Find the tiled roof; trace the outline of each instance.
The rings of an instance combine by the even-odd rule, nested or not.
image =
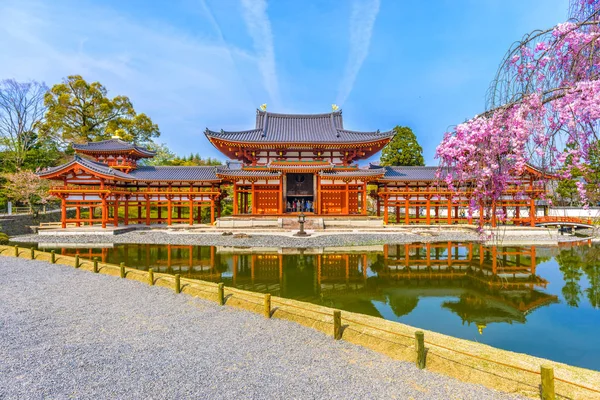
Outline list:
[[[86,152],[113,152],[130,151],[134,150],[142,154],[147,157],[153,157],[156,153],[147,149],[115,138],[107,140],[95,142],[89,142],[85,144],[73,144],[72,146],[75,151]]]
[[[438,166],[389,166],[383,167],[376,165],[372,165],[369,167],[373,170],[385,170],[385,174],[380,180],[393,181],[438,181],[436,174],[438,170]],[[445,175],[440,178],[445,179]]]
[[[207,137],[239,142],[280,143],[355,143],[370,142],[393,137],[394,131],[381,132],[377,131],[371,132],[362,132],[346,130],[343,127],[343,121],[341,111],[323,114],[311,114],[307,115],[270,113],[257,110],[256,129],[241,131],[212,131],[207,128],[205,132]]]
[[[75,164],[77,164],[94,172],[105,175],[110,176],[123,180],[132,180],[131,176],[115,169],[111,168],[105,164],[89,160],[76,155],[70,162],[56,167],[49,168],[45,170],[38,172],[38,175],[41,177],[47,176],[53,173],[69,167]]]
[[[272,170],[303,170],[310,171],[329,170],[335,167],[331,162],[303,162],[299,161],[295,162],[285,161],[272,161],[266,166]]]
[[[188,181],[220,181],[216,174],[217,167],[213,166],[142,166],[129,172],[130,177],[137,181],[173,181],[177,182]]]
[[[277,178],[281,176],[281,173],[278,171],[272,171],[264,169],[260,170],[253,170],[239,169],[231,170],[227,168],[219,168],[216,172],[217,176],[230,177],[234,176],[237,177],[256,177]]]
[[[348,169],[344,170],[340,170],[324,171],[320,172],[321,177],[347,177],[358,176],[362,177],[369,176],[377,177],[383,175],[383,171],[375,169]]]

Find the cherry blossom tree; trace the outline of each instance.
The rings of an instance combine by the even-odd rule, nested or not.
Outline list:
[[[33,213],[39,212],[39,205],[45,205],[53,198],[49,193],[50,185],[49,181],[38,177],[34,172],[24,170],[13,173],[7,173],[2,176],[6,181],[3,188],[4,193],[7,198],[13,201],[27,205]]]
[[[446,133],[435,154],[440,161],[439,175],[452,188],[462,185],[470,185],[473,189],[471,213],[481,205],[488,206],[499,199],[509,184],[530,164],[541,170],[564,179],[583,178],[575,181],[579,195],[584,203],[588,201],[586,175],[598,173],[588,168],[597,151],[599,141],[600,111],[600,0],[572,0],[570,7],[570,20],[547,30],[531,32],[510,48],[501,64],[488,92],[486,111]]]

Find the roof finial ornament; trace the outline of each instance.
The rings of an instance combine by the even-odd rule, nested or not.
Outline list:
[[[336,112],[340,109],[339,108],[336,104],[332,104],[331,106],[332,110],[332,112]]]
[[[267,105],[268,104],[264,103],[260,106],[260,110],[264,112],[266,112],[267,108]]]
[[[122,129],[118,129],[114,131],[112,137],[111,135],[111,139],[122,139],[121,137],[121,133],[124,133],[124,130]]]

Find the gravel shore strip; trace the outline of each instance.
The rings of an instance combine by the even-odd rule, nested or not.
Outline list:
[[[149,286],[136,282],[36,261],[0,257],[0,332],[0,399],[79,398],[215,398],[256,399],[260,398],[311,399],[329,398],[360,399],[369,398],[406,399],[516,399],[516,397],[418,369],[411,363],[396,361],[367,349],[343,341],[335,341],[323,333],[286,321],[276,319],[268,320],[260,315],[175,293],[169,289]]]
[[[15,242],[26,243],[122,243],[135,244],[164,244],[187,245],[217,246],[300,248],[334,247],[412,243],[419,242],[443,242],[450,241],[461,242],[482,240],[478,234],[465,231],[454,231],[417,234],[418,233],[368,233],[326,234],[305,238],[299,238],[276,234],[256,234],[249,232],[248,237],[240,238],[218,234],[204,234],[200,233],[192,234],[182,233],[170,234],[163,231],[152,231],[136,231],[115,235],[79,235],[41,236],[37,235],[17,236],[10,239]]]

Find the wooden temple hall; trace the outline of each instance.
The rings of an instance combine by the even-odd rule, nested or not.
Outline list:
[[[212,223],[221,216],[225,198],[233,205],[232,218],[266,216],[279,217],[298,214],[360,218],[378,218],[384,223],[444,223],[472,222],[465,211],[469,203],[469,188],[462,188],[460,193],[451,192],[436,179],[436,167],[384,167],[374,164],[359,168],[358,162],[367,159],[382,150],[394,136],[394,131],[353,131],[345,128],[341,110],[329,113],[305,115],[280,114],[257,110],[255,128],[243,131],[206,130],[205,135],[212,144],[230,160],[224,166],[144,166],[142,161],[156,155],[151,151],[116,137],[109,140],[72,145],[76,156],[68,163],[39,172],[39,177],[55,180],[50,192],[62,200],[62,226],[146,224],[181,224]],[[516,222],[534,223],[537,199],[545,191],[540,182],[540,172],[529,167],[524,175],[515,177],[514,185],[493,209],[503,209],[506,216]],[[479,218],[496,222],[494,217],[481,212]]]

